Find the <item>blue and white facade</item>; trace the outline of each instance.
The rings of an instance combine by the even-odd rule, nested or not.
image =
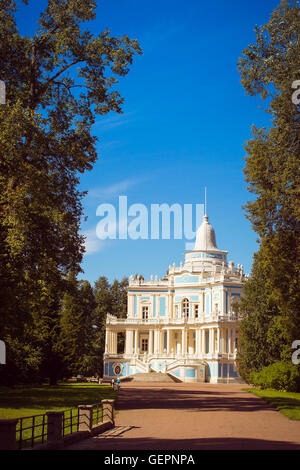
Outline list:
[[[161,281],[156,278],[146,281],[130,277],[128,292],[128,311],[126,319],[120,319],[108,314],[106,324],[106,340],[104,360],[104,379],[110,379],[117,376],[128,377],[140,372],[159,371],[170,374],[180,381],[189,382],[229,383],[238,380],[238,375],[235,362],[238,342],[238,317],[234,309],[234,304],[241,294],[244,277],[243,267],[239,265],[235,268],[233,262],[227,263],[227,251],[217,249],[215,234],[206,214],[198,230],[194,249],[185,253],[185,262],[177,266],[170,266],[167,274]],[[125,332],[125,349],[123,354],[117,354],[117,336],[119,332]]]

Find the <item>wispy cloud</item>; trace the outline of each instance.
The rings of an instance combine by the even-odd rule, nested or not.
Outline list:
[[[112,242],[116,242],[118,239],[118,235],[121,230],[124,234],[128,229],[128,223],[127,216],[119,220],[110,221],[108,227],[105,223],[105,227],[97,224],[96,227],[87,230],[82,233],[85,238],[85,255],[90,255],[102,251],[111,245]],[[128,231],[129,239],[130,237],[130,231]]]
[[[82,234],[85,236],[85,255],[89,255],[102,251],[105,247],[107,243],[105,240],[100,240],[97,236],[96,232],[96,228],[91,229],[87,230]]]
[[[128,112],[123,114],[116,114],[96,121],[94,125],[97,129],[101,132],[108,130],[113,129],[117,127],[122,126],[131,122],[134,121],[133,117],[134,113],[133,110],[132,112]]]
[[[123,180],[108,186],[102,187],[97,187],[93,188],[88,191],[88,197],[93,198],[99,198],[109,200],[123,193],[128,191],[135,186],[142,183],[149,179],[145,177],[143,178],[131,178]]]

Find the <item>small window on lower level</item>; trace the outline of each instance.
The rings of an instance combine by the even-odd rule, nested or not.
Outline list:
[[[142,339],[141,346],[141,351],[143,352],[147,352],[148,350],[148,339],[144,338],[146,339]]]

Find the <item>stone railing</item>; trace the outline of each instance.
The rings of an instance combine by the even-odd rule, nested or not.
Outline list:
[[[167,280],[156,279],[144,280],[135,280],[129,279],[129,287],[137,287],[137,286],[141,287],[145,286],[146,287],[153,286],[168,287],[170,284],[171,283]]]
[[[106,324],[117,325],[164,325],[168,324],[177,325],[183,325],[185,324],[190,325],[202,323],[208,323],[214,321],[238,321],[238,315],[233,312],[229,312],[228,314],[214,313],[210,315],[202,315],[196,318],[194,317],[189,317],[188,319],[182,318],[171,318],[168,316],[164,317],[143,319],[141,318],[131,318],[121,319],[109,314],[107,314]]]

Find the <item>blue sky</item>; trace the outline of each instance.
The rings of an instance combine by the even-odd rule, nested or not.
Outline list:
[[[128,75],[120,80],[117,88],[125,99],[122,116],[111,112],[108,116],[97,117],[93,132],[98,138],[98,160],[93,169],[81,177],[81,188],[89,192],[84,201],[85,214],[89,219],[82,224],[82,231],[87,234],[87,251],[82,264],[84,271],[81,277],[93,283],[101,274],[111,280],[139,272],[148,278],[152,275],[164,276],[169,265],[184,260],[185,240],[97,240],[96,226],[100,219],[95,213],[99,204],[110,203],[118,209],[119,195],[127,195],[128,204],[142,203],[150,210],[150,204],[204,204],[204,186],[207,186],[208,217],[215,230],[218,247],[229,251],[228,259],[244,265],[246,272],[250,272],[253,253],[258,247],[254,233],[242,207],[252,197],[246,189],[243,171],[245,152],[243,145],[251,137],[251,125],[260,127],[269,125],[268,116],[261,108],[259,99],[246,95],[240,83],[237,62],[244,48],[255,41],[254,26],[266,23],[279,1],[235,0],[206,2],[198,0],[181,1],[171,0],[101,0],[97,10],[97,19],[87,25],[95,35],[107,27],[115,37],[125,34],[138,40],[144,54],[136,57]],[[26,32],[33,28],[35,18],[28,15],[29,7],[22,7],[19,23]],[[45,1],[34,1],[29,2],[39,8]]]

